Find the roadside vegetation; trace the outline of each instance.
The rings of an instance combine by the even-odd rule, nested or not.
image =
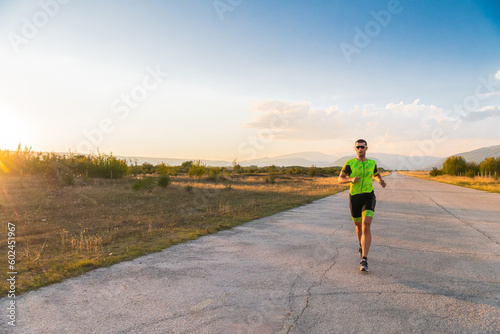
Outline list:
[[[500,157],[495,158],[491,157],[485,159],[479,164],[472,162],[467,162],[462,156],[451,156],[443,164],[442,169],[433,168],[431,171],[398,171],[403,174],[418,177],[424,179],[466,187],[496,193],[500,193],[500,182],[499,178],[500,170]]]
[[[474,162],[468,162],[461,156],[451,156],[443,163],[443,167],[439,169],[435,167],[430,171],[429,175],[432,176],[446,175],[453,176],[465,176],[471,178],[477,177],[492,178],[497,180],[500,173],[500,157],[495,158],[493,157],[488,157],[478,164]]]
[[[232,167],[209,167],[198,161],[187,161],[178,166],[144,164],[139,166],[106,154],[89,155],[34,153],[29,149],[20,149],[16,152],[0,151],[0,242],[3,253],[7,254],[8,223],[15,224],[15,269],[18,273],[16,281],[17,294],[44,286],[102,267],[161,250],[170,246],[236,226],[243,223],[302,205],[343,190],[347,187],[336,182],[341,167],[320,168],[316,167],[242,167],[235,160]],[[0,270],[5,273],[9,271],[6,259],[0,266]],[[6,296],[7,284],[1,284],[0,296]]]

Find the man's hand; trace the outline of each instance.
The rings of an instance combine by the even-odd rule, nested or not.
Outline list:
[[[378,183],[384,188],[386,187],[386,184],[384,180],[382,180]]]
[[[357,177],[351,178],[351,182],[355,184],[356,183],[360,180],[360,178],[358,175]]]

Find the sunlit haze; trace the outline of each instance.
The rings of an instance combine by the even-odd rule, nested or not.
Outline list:
[[[500,143],[500,4],[496,1],[273,1],[253,0],[129,1],[61,0],[17,1],[0,1],[0,149],[16,149],[19,143],[30,146],[36,151],[112,152],[116,155],[197,159],[243,160],[302,152],[319,152],[335,155],[351,153],[354,141],[359,138],[367,139],[371,152],[444,156]]]

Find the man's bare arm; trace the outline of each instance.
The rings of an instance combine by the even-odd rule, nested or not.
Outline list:
[[[386,187],[386,183],[385,182],[382,178],[380,174],[381,173],[378,173],[374,175],[374,177],[380,185],[384,188]]]
[[[359,181],[360,177],[357,177],[351,178],[346,174],[342,172],[341,172],[339,176],[338,181],[339,184],[348,183],[353,182],[351,183],[356,183]]]

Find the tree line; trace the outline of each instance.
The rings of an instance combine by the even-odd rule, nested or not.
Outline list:
[[[445,174],[452,176],[468,176],[466,177],[483,176],[497,177],[500,173],[500,157],[489,157],[480,162],[479,164],[475,162],[468,162],[461,156],[452,156],[447,158],[443,165],[441,169],[434,167],[430,174],[431,176],[435,176]]]
[[[141,165],[131,163],[129,165],[125,159],[119,159],[111,154],[96,153],[82,154],[71,153],[65,154],[35,152],[29,147],[22,148],[19,144],[17,151],[0,150],[0,175],[35,175],[54,179],[67,178],[69,184],[74,177],[110,178],[115,179],[125,177],[129,175],[149,175],[154,174],[174,176],[183,173],[195,178],[207,177],[208,179],[215,180],[222,178],[224,174],[251,174],[276,173],[292,175],[325,176],[334,176],[339,174],[341,167],[303,167],[299,166],[283,167],[269,166],[265,167],[249,166],[243,167],[234,159],[232,167],[210,167],[198,160],[185,161],[180,166],[170,166],[163,163],[155,165],[146,162]]]
[[[125,160],[117,158],[111,154],[93,153],[85,155],[72,153],[64,154],[34,152],[31,148],[25,147],[23,150],[20,145],[16,151],[0,150],[0,175],[36,175],[48,178],[57,178],[67,176],[78,176],[106,178],[120,178],[128,175],[129,168]]]

